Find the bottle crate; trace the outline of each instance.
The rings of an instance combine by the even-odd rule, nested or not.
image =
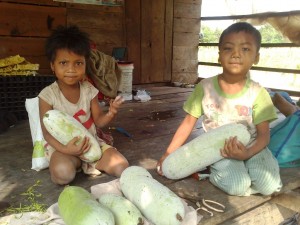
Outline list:
[[[17,116],[18,120],[23,120],[28,119],[27,112],[25,106],[25,102],[26,98],[32,98],[36,97],[43,88],[49,85],[55,81],[56,77],[53,75],[47,75],[25,76],[0,76],[0,111],[6,111],[14,113]]]

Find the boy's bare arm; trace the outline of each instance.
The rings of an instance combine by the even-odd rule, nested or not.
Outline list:
[[[267,120],[256,125],[257,132],[257,136],[254,142],[254,144],[247,149],[249,153],[249,158],[250,158],[261,151],[269,144],[270,140],[270,130],[269,123]]]
[[[178,128],[174,136],[173,137],[171,142],[163,156],[160,159],[157,164],[157,170],[160,175],[162,175],[161,166],[162,163],[166,157],[182,145],[183,145],[191,133],[197,121],[197,118],[194,117],[189,114],[188,113]]]
[[[178,128],[171,142],[166,151],[166,153],[170,154],[170,153],[174,151],[181,146],[182,146],[187,139],[191,133],[197,121],[197,118],[194,117],[189,114],[188,113]]]
[[[250,147],[246,148],[243,144],[238,141],[236,137],[232,137],[225,141],[225,144],[223,149],[221,149],[221,155],[226,158],[230,158],[240,160],[246,160],[250,158],[265,148],[268,144],[270,140],[269,122],[266,121],[256,125],[257,132],[257,136],[253,143]]]

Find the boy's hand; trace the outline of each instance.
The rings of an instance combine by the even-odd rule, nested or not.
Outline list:
[[[221,155],[225,158],[229,158],[239,160],[245,160],[249,158],[249,155],[247,149],[242,143],[238,141],[236,136],[234,137],[230,137],[230,138],[225,140],[225,142],[224,147],[219,151],[221,151]]]
[[[117,96],[114,100],[110,100],[109,113],[113,114],[114,115],[116,114],[119,108],[124,101],[124,98],[121,96]]]
[[[80,142],[81,139],[81,137],[75,137],[66,145],[67,153],[68,154],[79,157],[83,157],[81,156],[88,151],[89,151],[90,147],[90,145],[88,137],[84,137],[82,141]],[[81,143],[77,144],[79,142]]]
[[[169,154],[167,154],[165,153],[160,159],[157,164],[156,166],[157,170],[157,173],[162,176],[163,176],[162,169],[162,164],[164,160]]]

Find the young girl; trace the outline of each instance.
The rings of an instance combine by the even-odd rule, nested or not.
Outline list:
[[[260,193],[264,195],[268,195],[280,190],[282,185],[279,173],[278,163],[267,147],[270,139],[269,122],[276,119],[276,114],[270,97],[267,91],[257,83],[251,80],[249,76],[249,71],[253,64],[259,63],[259,52],[261,41],[261,35],[253,26],[247,23],[237,23],[228,27],[222,34],[219,41],[219,61],[222,66],[223,70],[221,74],[202,80],[196,87],[194,91],[185,103],[183,108],[187,113],[185,118],[177,130],[166,152],[158,162],[158,173],[162,174],[161,169],[161,164],[165,158],[183,144],[189,136],[198,118],[203,115],[203,127],[205,131],[216,128],[225,124],[236,122],[247,125],[251,134],[251,141],[246,147],[238,141],[236,137],[229,138],[221,151],[221,155],[225,158],[211,165],[210,182],[224,191],[231,195],[245,196],[256,193]],[[201,145],[198,150],[201,151]]]
[[[39,95],[39,106],[41,122],[44,137],[46,141],[46,155],[49,160],[49,169],[52,181],[57,184],[65,185],[71,182],[75,177],[76,171],[82,167],[84,172],[90,174],[98,174],[103,171],[110,175],[116,176],[120,176],[123,170],[128,167],[128,162],[120,152],[97,137],[96,130],[96,126],[102,127],[109,123],[114,117],[123,101],[120,97],[113,100],[110,104],[108,113],[104,114],[99,105],[97,97],[99,91],[88,82],[84,81],[86,70],[86,64],[90,54],[90,41],[86,33],[82,32],[74,25],[69,27],[60,27],[55,30],[47,40],[46,45],[46,55],[49,59],[51,68],[57,79],[56,81],[42,90]],[[55,109],[66,112],[81,122],[98,141],[103,154],[99,161],[92,163],[83,162],[80,158],[82,154],[88,151],[90,146],[88,138],[86,138],[78,145],[74,144],[78,141],[78,138],[74,138],[66,145],[62,144],[47,132],[42,119],[45,113],[50,109]]]

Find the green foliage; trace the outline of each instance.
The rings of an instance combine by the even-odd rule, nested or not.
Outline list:
[[[262,26],[261,27],[259,30],[261,34],[262,38],[262,43],[281,43],[285,42],[284,38],[280,32],[281,31],[277,31],[275,28],[268,24],[266,24]]]
[[[220,35],[221,35],[222,31],[222,30],[218,28],[214,29],[213,29],[209,27],[204,25],[201,30],[201,35],[200,42],[205,43],[218,43]]]

